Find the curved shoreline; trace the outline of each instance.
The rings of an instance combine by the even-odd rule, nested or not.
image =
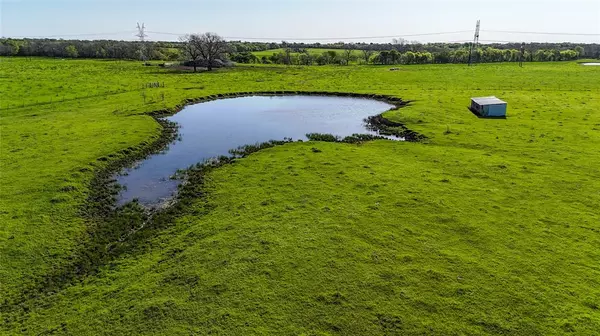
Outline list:
[[[107,157],[98,158],[97,161],[109,163],[94,172],[94,176],[89,183],[89,193],[80,211],[81,216],[88,222],[84,235],[79,241],[71,257],[53,272],[34,282],[32,286],[24,289],[21,296],[16,300],[33,299],[37,294],[54,292],[87,275],[92,274],[118,256],[124,253],[135,253],[136,249],[144,247],[135,243],[152,236],[152,232],[168,227],[172,221],[191,201],[204,194],[203,187],[204,175],[211,170],[232,162],[260,150],[293,142],[289,140],[265,142],[257,146],[251,145],[240,146],[236,156],[225,156],[198,163],[195,167],[186,170],[186,181],[181,184],[175,197],[165,206],[155,209],[147,209],[135,202],[130,202],[122,206],[117,206],[117,196],[121,187],[115,183],[114,176],[125,168],[162,150],[178,137],[178,125],[163,118],[177,113],[189,105],[216,100],[252,96],[288,96],[292,95],[346,97],[363,98],[384,102],[394,106],[389,111],[400,109],[410,103],[399,98],[385,95],[336,92],[304,91],[257,91],[255,92],[237,92],[185,99],[182,103],[171,108],[144,113],[153,118],[161,127],[160,134],[150,142],[144,141],[138,145],[129,147]],[[388,126],[399,127],[413,135],[418,133],[409,130],[401,124],[389,122]],[[406,140],[411,141],[419,141],[426,138],[420,135]],[[377,114],[377,120],[387,120]]]
[[[350,97],[357,98],[369,99],[383,102],[394,106],[395,108],[390,110],[395,110],[407,105],[412,101],[405,101],[400,98],[387,95],[350,93],[345,92],[313,91],[249,91],[245,92],[237,92],[204,96],[203,97],[191,98],[185,99],[183,103],[171,108],[149,112],[148,114],[156,118],[169,116],[177,113],[187,106],[199,103],[217,100],[253,96],[291,96],[295,95],[308,96]]]

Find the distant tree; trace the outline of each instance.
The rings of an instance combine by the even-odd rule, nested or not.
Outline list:
[[[299,55],[299,60],[300,64],[305,65],[312,65],[314,61],[314,58],[307,50]]]
[[[107,51],[102,47],[100,47],[95,53],[97,58],[106,58],[107,56]]]
[[[488,47],[483,50],[483,61],[486,62],[501,62],[503,59],[503,54],[502,50],[490,47]]]
[[[15,40],[7,40],[6,44],[7,50],[6,54],[4,54],[2,55],[14,56],[18,55],[21,49],[22,43],[19,42]]]
[[[546,54],[544,50],[537,50],[533,55],[533,60],[539,62],[546,61]]]
[[[338,63],[339,59],[337,51],[331,50],[326,51],[326,52],[328,59],[328,64],[333,64]]]
[[[368,64],[370,61],[370,60],[374,53],[374,51],[370,49],[363,49],[362,52],[364,61]]]
[[[0,56],[11,56],[12,54],[12,49],[9,45],[5,44],[0,44]]]
[[[278,52],[280,53],[274,53],[270,56],[268,58],[269,62],[275,64],[283,64],[285,56],[283,52]]]
[[[577,46],[573,49],[578,53],[578,57],[580,58],[585,56],[585,52],[584,48],[580,46]]]
[[[151,59],[156,60],[167,60],[167,56],[163,54],[160,50],[156,49],[155,49],[151,51],[150,55]]]
[[[344,48],[343,55],[345,65],[349,65],[350,61],[353,59],[353,55],[354,49],[353,49],[349,47],[345,49]]]
[[[138,49],[134,53],[134,59],[140,60],[144,60],[146,59],[144,54],[143,51]]]
[[[552,50],[544,50],[545,60],[548,61],[555,61],[557,60],[555,52]],[[557,56],[560,57],[560,54]]]
[[[552,60],[555,61],[559,61],[563,58],[561,58],[561,54],[560,50],[556,49],[551,50],[550,51],[552,54]]]
[[[319,65],[334,64],[338,64],[339,62],[339,58],[337,52],[333,50],[329,50],[324,52],[317,58],[317,62]]]
[[[196,34],[190,34],[180,37],[180,41],[182,44],[182,49],[184,54],[193,64],[194,72],[198,71],[197,70],[197,62],[202,56],[200,49],[198,48],[200,36]]]
[[[573,50],[562,50],[564,51],[560,51],[560,59],[564,61],[567,60],[573,60],[577,59],[578,55],[577,51]]]
[[[447,49],[444,49],[435,54],[434,61],[434,63],[442,64],[451,62],[452,55],[451,51]]]
[[[388,62],[391,64],[398,64],[401,60],[401,55],[397,50],[393,49],[394,50],[390,50],[388,55],[389,57]]]
[[[377,55],[376,60],[378,63],[383,64],[388,64],[389,60],[389,51],[385,50],[383,50]]]
[[[284,55],[283,60],[284,64],[289,65],[291,65],[292,62],[291,61],[292,58],[291,55],[293,51],[291,48],[285,48],[284,51]]]
[[[10,43],[5,43],[7,44],[0,44],[0,55],[3,56],[14,56],[18,54],[20,49],[19,46],[16,46]]]
[[[78,52],[75,46],[74,45],[70,45],[65,48],[65,50],[66,56],[72,58],[77,58],[78,56]]]
[[[481,48],[476,48],[473,52],[473,60],[476,62],[483,62],[484,54],[483,49]]]
[[[326,52],[315,57],[315,60],[318,65],[324,65],[328,64],[328,58],[326,54]]]
[[[431,63],[433,59],[433,55],[429,52],[425,52],[419,52],[415,53],[416,55],[416,62],[419,64],[426,64]]]
[[[166,56],[169,61],[174,61],[180,59],[181,55],[179,49],[168,49],[166,52]]]
[[[402,46],[408,43],[408,41],[406,39],[402,38],[394,38],[392,41],[393,44],[395,45]]]
[[[254,63],[258,61],[258,59],[253,53],[246,51],[247,52],[232,53],[230,57],[232,61],[239,63]]]
[[[405,64],[412,64],[416,62],[416,55],[415,53],[411,51],[408,51],[402,55],[402,62]]]
[[[453,53],[452,62],[455,63],[464,63],[468,62],[469,54],[469,50],[465,49],[466,48],[462,48],[457,50]]]
[[[225,54],[228,52],[229,48],[225,40],[221,37],[215,33],[209,32],[198,36],[198,37],[193,40],[193,43],[200,53],[202,59],[206,61],[208,71],[211,71],[215,65],[215,61],[224,59]]]

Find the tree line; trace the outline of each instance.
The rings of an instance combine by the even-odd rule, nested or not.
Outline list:
[[[0,40],[0,56],[38,56],[68,58],[96,58],[175,61],[188,61],[190,65],[211,66],[227,59],[240,63],[288,64],[307,65],[325,65],[332,64],[347,65],[352,63],[365,64],[386,64],[468,63],[470,43],[433,43],[423,44],[396,39],[389,43],[354,43],[350,44],[341,42],[325,44],[315,43],[290,43],[286,42],[274,43],[231,41],[226,42],[215,33],[185,35],[177,42],[149,42],[129,41],[97,40],[17,39],[4,38]],[[544,43],[531,43],[526,45],[522,61],[561,61],[595,57],[600,58],[600,44]],[[490,44],[475,48],[472,56],[474,62],[515,62],[521,60],[520,44]],[[213,39],[211,46],[218,46],[215,55],[207,57],[202,55],[202,44],[206,42],[207,35]],[[274,53],[268,56],[256,57],[253,52],[282,48],[283,51]],[[314,48],[331,49],[317,54],[310,50]]]
[[[177,60],[181,58],[180,44],[169,42],[146,42],[132,41],[96,40],[68,40],[46,39],[0,39],[0,56],[24,56],[28,57],[33,56],[67,58],[92,58],[115,59],[134,59],[139,60],[143,59],[158,60]]]
[[[268,56],[257,57],[252,52],[242,52],[232,53],[230,57],[232,61],[239,63],[252,63],[298,65],[328,65],[333,64],[337,65],[362,64],[396,65],[403,64],[426,64],[469,63],[470,51],[467,47],[455,50],[448,49],[435,52],[423,51],[407,51],[403,53],[395,49],[389,50],[375,51],[367,49],[362,50],[346,49],[340,51],[334,50],[329,50],[319,53],[311,53],[310,49],[301,49],[296,51],[288,48]],[[582,55],[582,48],[578,47],[574,50],[538,50],[533,53],[525,50],[522,56],[520,50],[514,49],[498,49],[491,47],[480,47],[473,50],[471,60],[478,63],[507,62],[561,61],[576,60]]]

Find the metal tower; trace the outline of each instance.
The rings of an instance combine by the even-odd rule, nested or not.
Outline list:
[[[140,51],[141,59],[144,63],[147,61],[146,52],[145,39],[147,36],[145,33],[145,25],[143,22],[141,26],[139,25],[141,24],[137,23],[137,27],[138,33],[136,35],[139,39],[141,43],[140,46]]]
[[[474,36],[474,40],[470,47],[469,56],[469,66],[471,66],[473,62],[473,55],[472,55],[474,48],[478,45],[479,41],[480,31],[480,20],[477,20],[476,28]]]
[[[525,44],[524,41],[521,45],[520,52],[519,66],[522,67],[523,67],[524,56],[525,50]]]

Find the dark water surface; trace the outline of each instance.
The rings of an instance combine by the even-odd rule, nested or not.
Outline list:
[[[244,145],[287,138],[306,139],[305,133],[328,133],[340,136],[347,136],[356,133],[374,133],[366,129],[363,122],[364,118],[387,111],[395,106],[380,101],[358,98],[314,96],[252,96],[246,97],[217,100],[189,106],[167,119],[180,124],[180,140],[173,143],[162,153],[153,155],[117,176],[118,183],[125,187],[119,197],[120,205],[138,198],[140,203],[147,205],[160,204],[173,196],[180,181],[169,179],[179,169],[183,169],[212,157],[228,154],[228,150]]]

